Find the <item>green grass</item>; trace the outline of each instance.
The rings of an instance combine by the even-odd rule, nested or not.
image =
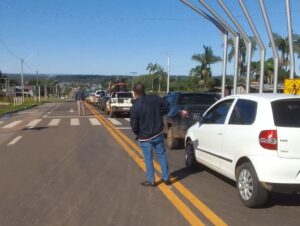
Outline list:
[[[0,116],[2,116],[8,113],[14,112],[19,110],[23,110],[36,106],[46,103],[51,102],[55,102],[58,100],[47,99],[49,100],[41,100],[41,102],[36,101],[35,102],[33,98],[25,98],[25,100],[23,104],[21,105],[14,106],[13,100],[9,99],[0,99],[0,103],[4,103],[8,103],[8,105],[2,105],[0,104]]]

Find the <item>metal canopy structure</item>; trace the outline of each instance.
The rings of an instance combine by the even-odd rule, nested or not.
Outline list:
[[[247,54],[246,92],[246,94],[250,92],[251,57],[252,55],[252,43],[250,37],[246,33],[241,25],[234,17],[232,13],[225,4],[223,0],[217,0],[220,6],[235,26],[238,29],[239,34],[213,9],[205,0],[198,0],[199,2],[209,13],[205,12],[187,0],[179,0],[191,8],[203,17],[215,25],[224,35],[224,51],[223,62],[222,85],[222,97],[225,93],[225,79],[227,67],[227,55],[228,33],[230,33],[234,38],[235,55],[234,72],[233,93],[236,94],[237,90],[238,61],[239,55],[239,36],[240,33],[246,44]],[[259,46],[260,52],[260,77],[259,92],[262,93],[264,84],[264,69],[266,50],[264,45],[253,21],[243,0],[238,0],[239,4]],[[279,59],[277,47],[275,45],[274,39],[268,15],[264,4],[264,0],[258,0],[262,15],[264,19],[266,29],[268,34],[272,49],[274,64],[274,78],[273,91],[275,94],[278,90],[278,67]],[[294,78],[294,74],[295,66],[294,62],[293,43],[292,25],[290,9],[290,0],[285,0],[287,23],[289,41],[290,61],[290,78]]]
[[[228,32],[224,26],[215,19],[208,14],[203,11],[187,0],[181,0],[181,2],[182,2],[192,9],[197,13],[215,25],[217,29],[221,31],[223,33],[224,45],[223,58],[222,77],[222,88],[221,94],[223,98],[225,95],[225,85],[226,79],[225,81],[227,69],[227,55],[228,37]]]
[[[243,38],[246,44],[247,58],[247,64],[246,83],[246,92],[249,93],[250,87],[250,79],[251,65],[252,47],[252,43],[250,39],[242,27],[234,17],[231,13],[230,11],[225,4],[223,0],[218,0],[218,2],[225,12],[230,19],[236,27]]]

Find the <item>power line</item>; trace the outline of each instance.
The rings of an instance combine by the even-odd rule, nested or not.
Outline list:
[[[14,57],[19,60],[22,59],[16,55],[8,46],[0,37],[0,41],[1,43],[8,52]]]
[[[12,51],[6,43],[0,38],[0,42],[9,53],[15,58],[19,61],[23,59],[23,58],[16,56],[18,55],[13,52],[15,51]],[[31,71],[35,71],[31,68],[32,67],[28,65],[28,63],[23,60],[24,65]]]

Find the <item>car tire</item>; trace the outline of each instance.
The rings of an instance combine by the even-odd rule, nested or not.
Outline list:
[[[179,140],[175,138],[174,129],[173,127],[169,127],[167,133],[167,147],[170,149],[175,149],[179,147]]]
[[[238,167],[236,176],[237,180],[237,188],[239,196],[243,204],[248,207],[251,208],[259,207],[263,205],[266,201],[268,197],[269,193],[261,184],[259,180],[258,179],[257,175],[253,166],[250,162],[245,162]]]
[[[191,141],[187,141],[185,149],[185,163],[187,168],[193,170],[195,170],[197,167],[197,163],[195,155],[195,150],[192,142]]]

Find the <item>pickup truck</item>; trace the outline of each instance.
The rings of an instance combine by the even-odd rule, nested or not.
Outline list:
[[[130,92],[115,92],[112,97],[110,97],[106,103],[106,109],[105,107],[106,114],[108,114],[112,117],[114,117],[116,114],[125,113],[129,114],[132,106],[132,93]]]
[[[164,132],[166,135],[167,142],[166,142],[169,149],[173,149],[183,147],[183,141],[185,137],[187,130],[200,119],[205,110],[207,109],[221,97],[217,94],[213,93],[183,92],[170,92],[164,97],[168,102],[170,106],[170,110],[168,114],[164,116]]]

